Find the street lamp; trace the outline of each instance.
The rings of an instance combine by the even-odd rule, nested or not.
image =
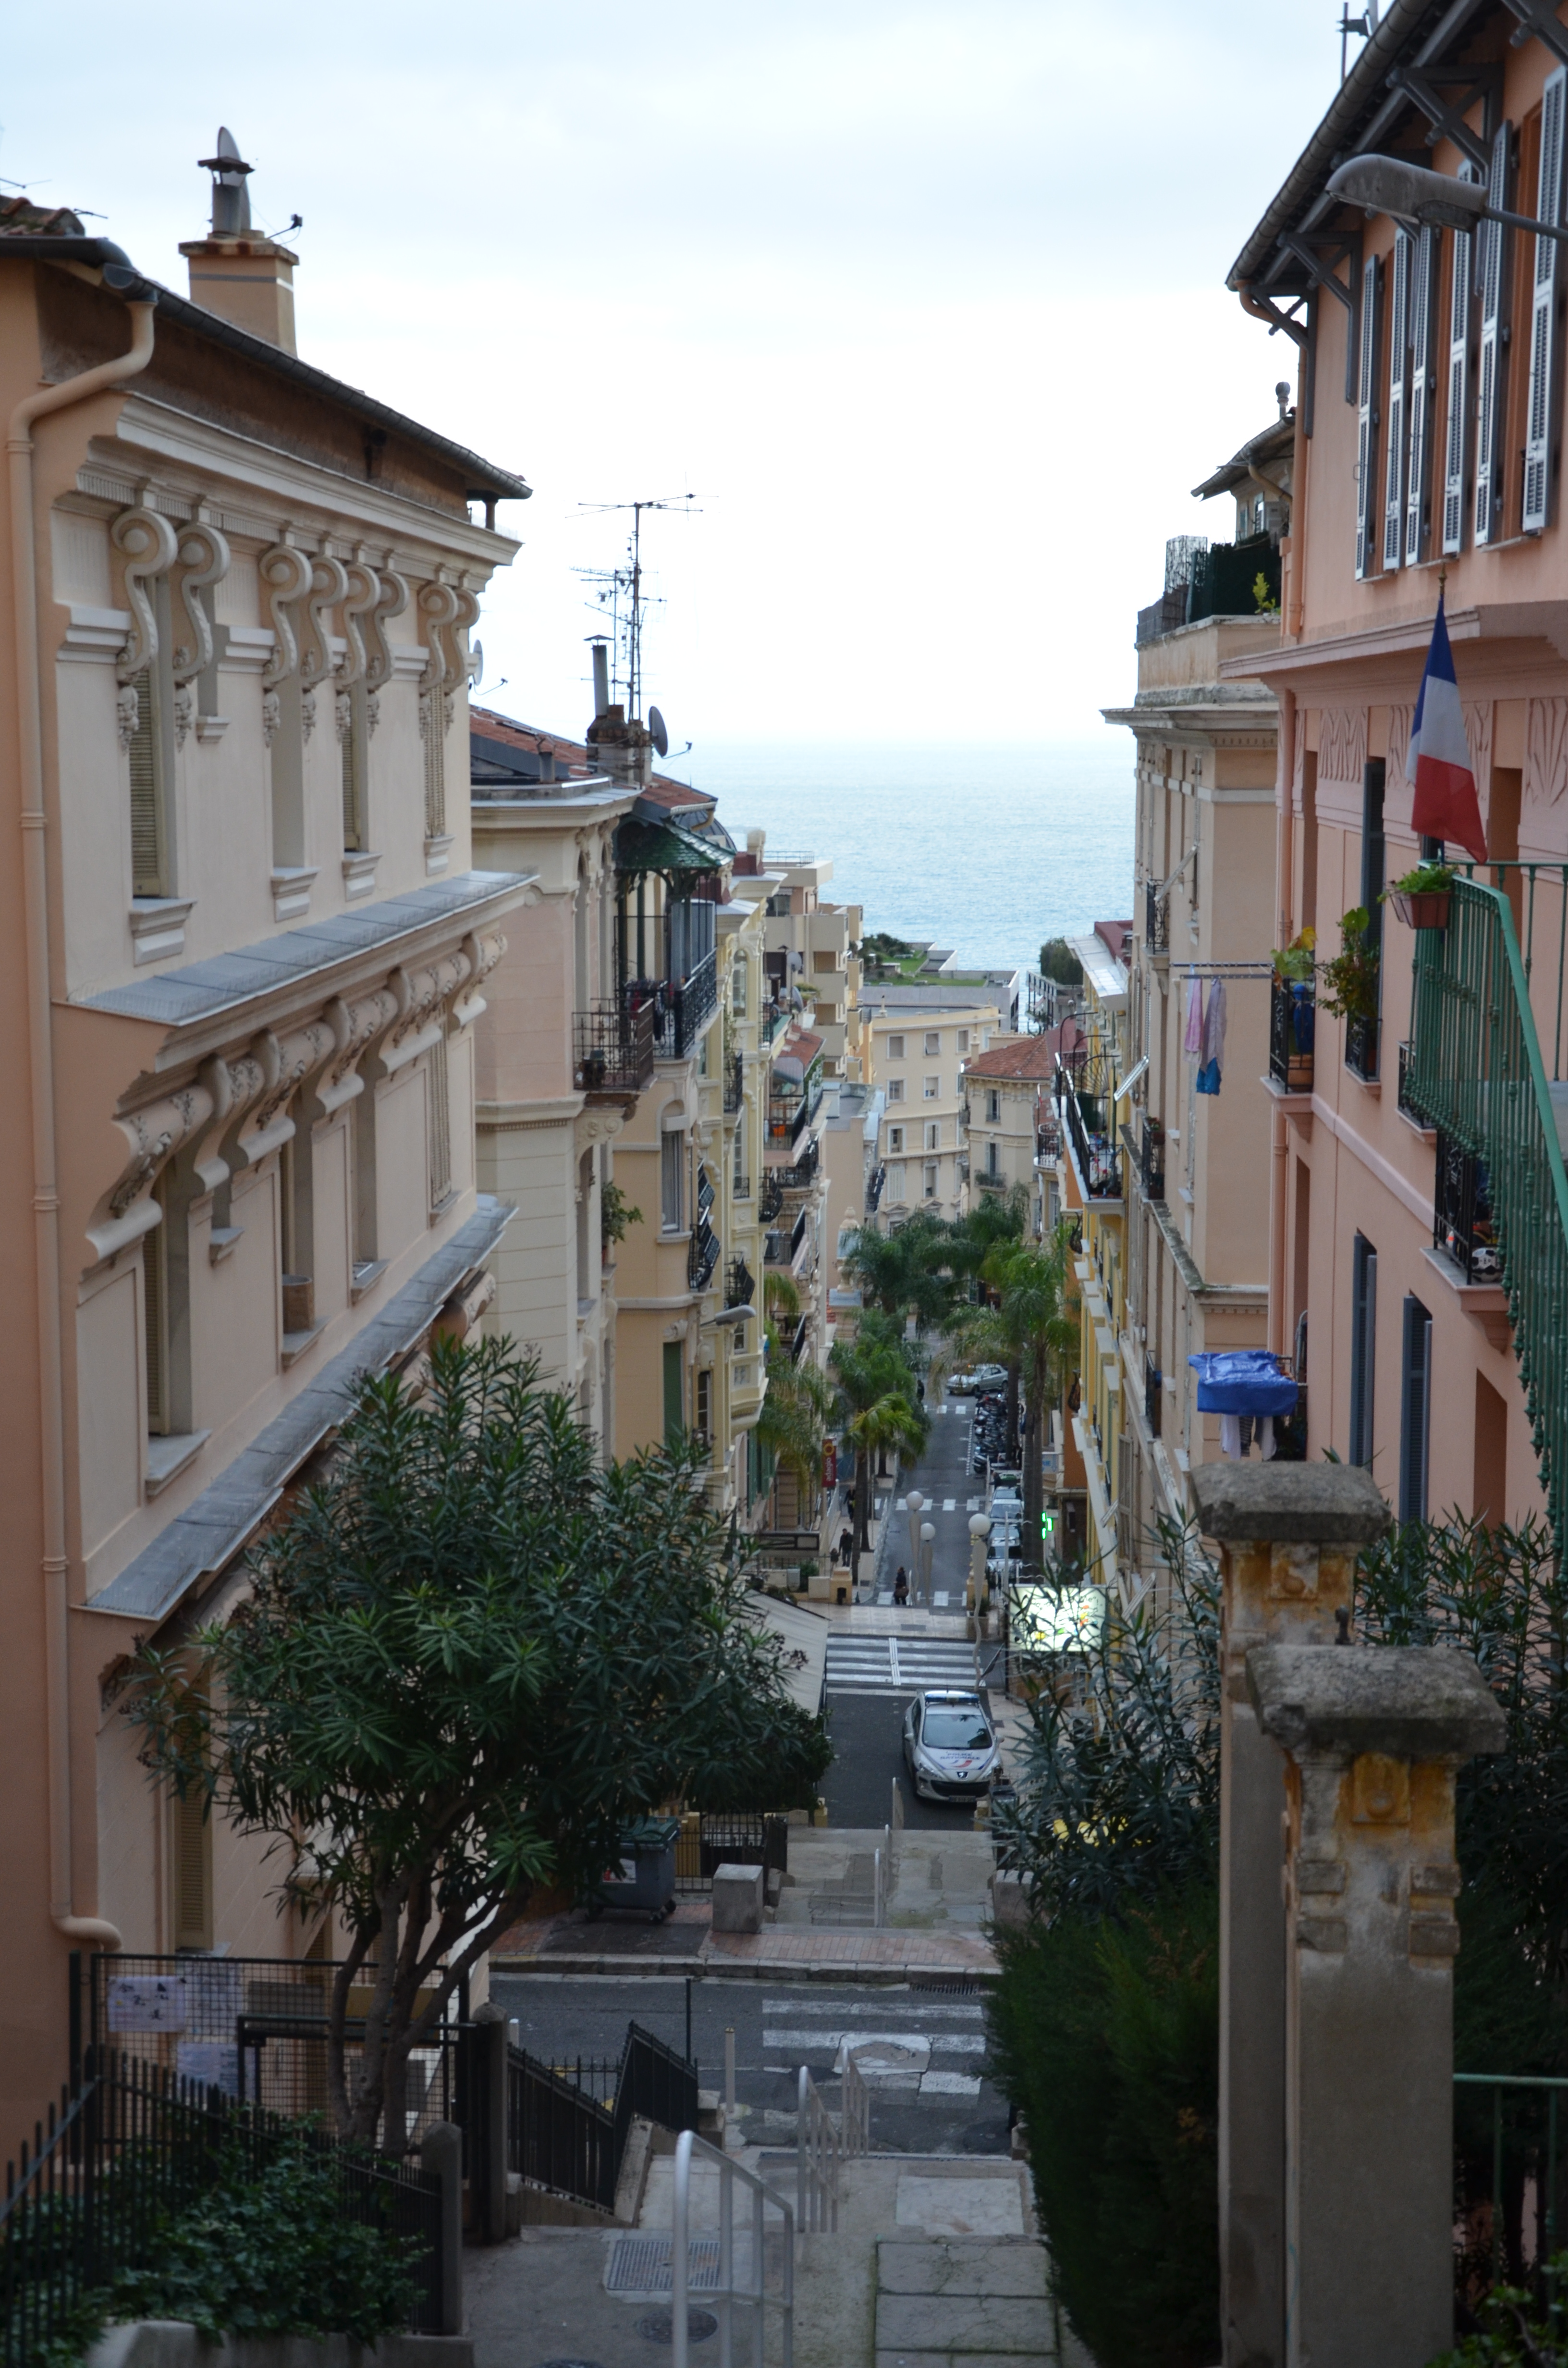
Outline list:
[[[1327,193],[1346,203],[1361,205],[1369,214],[1382,213],[1411,224],[1471,231],[1483,220],[1568,242],[1568,227],[1490,206],[1483,184],[1464,181],[1385,155],[1366,154],[1353,157],[1337,168],[1326,183]]]
[[[990,1518],[982,1513],[976,1513],[970,1518],[968,1524],[971,1546],[968,1606],[978,1615],[983,1591],[986,1559],[986,1550],[991,1526]]]
[[[929,1608],[933,1550],[936,1530],[934,1523],[927,1521],[921,1524],[919,1534],[919,1561],[921,1599]]]
[[[906,1492],[905,1501],[909,1522],[911,1558],[910,1577],[912,1588],[918,1592],[920,1560],[919,1535],[919,1516],[926,1508],[926,1500],[921,1492],[912,1489]]]

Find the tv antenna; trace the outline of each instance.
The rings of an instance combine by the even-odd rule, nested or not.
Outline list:
[[[1379,13],[1377,0],[1367,0],[1363,15],[1354,17],[1349,14],[1348,0],[1342,0],[1342,13],[1337,28],[1341,37],[1341,85],[1346,81],[1347,73],[1347,39],[1354,32],[1368,41],[1378,29]]]
[[[624,629],[626,655],[626,705],[629,721],[639,717],[642,687],[642,634],[646,600],[642,588],[640,545],[642,515],[651,511],[674,511],[687,515],[696,513],[696,495],[688,494],[616,503],[579,503],[579,508],[600,513],[631,512],[634,522],[628,549],[631,566],[614,571],[576,571],[611,587],[598,596],[601,603],[609,598],[619,634],[619,595],[624,590],[628,599]]]

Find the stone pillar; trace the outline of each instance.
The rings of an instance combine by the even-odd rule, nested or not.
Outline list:
[[[507,2234],[506,2216],[508,2158],[508,2061],[509,2026],[504,2009],[491,2000],[474,2009],[476,2072],[484,2095],[477,2131],[483,2159],[471,2165],[471,2178],[480,2195],[481,2237],[485,2243],[502,2242]]]
[[[1288,2368],[1422,2368],[1452,2342],[1452,1971],[1459,1942],[1454,1825],[1455,1770],[1475,1753],[1504,1748],[1506,1721],[1471,1656],[1442,1648],[1263,1647],[1248,1654],[1248,1686],[1262,1732],[1286,1751],[1285,1894],[1289,1941],[1285,2135]]]
[[[1200,1531],[1220,1545],[1221,1568],[1221,2034],[1219,2167],[1222,2347],[1225,2368],[1283,2368],[1285,2351],[1284,2154],[1286,1930],[1278,1873],[1285,1763],[1260,1732],[1246,1690],[1245,1656],[1263,1643],[1331,1645],[1351,1611],[1356,1554],[1390,1527],[1392,1515],[1368,1472],[1357,1466],[1270,1463],[1210,1463],[1191,1472]]]
[[[428,2128],[419,2148],[422,2168],[436,2174],[440,2181],[440,2248],[439,2326],[428,2331],[443,2335],[461,2335],[463,2323],[462,2264],[462,2133],[456,2123],[438,2122]]]

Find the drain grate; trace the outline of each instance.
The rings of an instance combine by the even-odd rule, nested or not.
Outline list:
[[[610,2293],[670,2293],[673,2289],[670,2238],[668,2235],[619,2237],[612,2248],[606,2278],[606,2290]],[[696,2292],[715,2290],[719,2281],[720,2243],[718,2237],[698,2237],[688,2240],[688,2291]]]
[[[981,1985],[972,1980],[963,1979],[949,1981],[925,1979],[916,1975],[912,1976],[910,1986],[913,1990],[931,1996],[967,1998],[979,1997],[982,1993]]]
[[[635,2322],[636,2332],[647,2340],[656,2344],[674,2346],[674,2314],[669,2309],[646,2313]],[[712,2312],[692,2308],[687,2311],[687,2339],[689,2342],[699,2342],[708,2340],[717,2331],[719,2321]]]

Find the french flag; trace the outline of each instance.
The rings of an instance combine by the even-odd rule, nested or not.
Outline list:
[[[1486,860],[1486,845],[1446,621],[1443,595],[1440,591],[1433,634],[1413,722],[1405,768],[1414,787],[1412,823],[1417,836],[1459,842],[1478,863]]]

